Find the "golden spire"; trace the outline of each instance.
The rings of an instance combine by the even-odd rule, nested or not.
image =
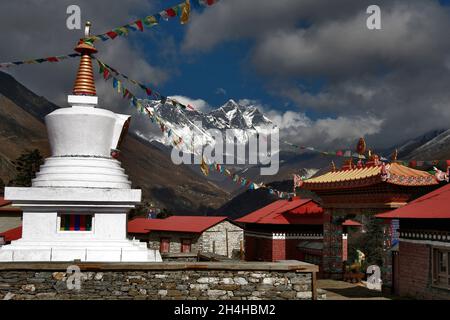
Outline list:
[[[331,169],[332,171],[336,171],[336,167],[334,161],[331,161]]]
[[[366,149],[366,143],[364,138],[362,137],[361,137],[358,142],[356,147],[356,151],[359,155],[363,155],[365,153]]]
[[[96,92],[93,69],[92,65],[91,54],[97,53],[97,51],[93,45],[87,42],[83,39],[80,39],[77,46],[74,50],[80,53],[81,57],[79,66],[73,90],[73,95],[79,95],[96,96]],[[86,21],[85,34],[85,38],[89,37],[90,33],[90,29],[91,23]]]
[[[397,161],[398,159],[398,149],[395,149],[395,150],[392,155],[392,161]]]

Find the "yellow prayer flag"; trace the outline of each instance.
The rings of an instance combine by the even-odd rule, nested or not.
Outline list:
[[[202,158],[202,162],[200,167],[202,172],[205,176],[208,176],[209,174],[209,168],[205,161],[203,157]]]
[[[182,9],[182,11],[180,19],[181,24],[185,24],[188,23],[190,14],[190,2],[191,1],[187,0],[186,1]]]

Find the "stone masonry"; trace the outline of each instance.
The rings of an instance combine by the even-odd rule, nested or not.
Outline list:
[[[267,299],[286,300],[296,300],[313,299],[313,275],[318,267],[300,262],[296,266],[292,263],[266,263],[266,267],[254,263],[230,264],[210,263],[171,263],[147,265],[141,264],[126,266],[126,270],[118,270],[120,264],[80,264],[82,278],[80,290],[69,290],[67,283],[74,279],[72,275],[65,273],[68,264],[49,264],[41,265],[41,270],[30,268],[36,268],[38,264],[28,265],[21,264],[17,269],[9,264],[0,264],[0,299],[27,300],[70,300],[74,299],[143,300],[175,299],[202,300],[263,300]],[[325,299],[324,294],[319,290],[317,299]]]
[[[162,231],[153,231],[144,236],[138,237],[141,241],[148,241],[148,247],[151,249],[160,250],[160,242],[162,238],[166,238],[170,240],[170,245],[169,247],[170,253],[180,253],[182,240],[187,239],[191,240],[191,252],[194,253],[202,252],[207,253],[213,253],[231,258],[239,258],[240,254],[241,242],[243,242],[243,229],[236,225],[225,220],[206,230],[202,234],[192,233]]]

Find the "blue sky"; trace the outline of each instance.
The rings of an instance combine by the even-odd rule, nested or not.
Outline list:
[[[186,27],[180,24],[177,19],[171,19],[148,31],[154,33],[150,41],[143,42],[140,33],[133,34],[130,39],[140,46],[144,47],[145,54],[147,59],[160,67],[171,71],[171,75],[163,85],[158,86],[159,91],[168,95],[182,95],[206,100],[213,107],[217,107],[223,104],[229,99],[255,99],[271,105],[282,105],[289,102],[286,98],[282,101],[268,93],[267,79],[255,73],[249,61],[249,53],[251,46],[248,40],[237,40],[224,43],[205,53],[183,53],[180,48],[184,39]],[[166,55],[159,53],[165,45],[164,38],[174,39],[176,59],[167,59]],[[162,8],[177,4],[179,0],[163,2]]]

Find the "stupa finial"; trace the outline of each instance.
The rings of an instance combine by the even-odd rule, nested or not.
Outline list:
[[[392,161],[394,161],[394,162],[398,160],[398,149],[395,149],[392,155]]]
[[[74,50],[82,55],[81,56],[80,63],[77,74],[73,90],[73,95],[96,96],[96,92],[93,69],[92,65],[91,54],[98,53],[93,44],[87,39],[90,35],[90,28],[92,24],[90,22],[86,22],[85,29],[85,38],[80,40],[78,44]]]
[[[90,28],[92,25],[90,21],[87,21],[85,25],[85,36],[86,38],[90,36]]]

